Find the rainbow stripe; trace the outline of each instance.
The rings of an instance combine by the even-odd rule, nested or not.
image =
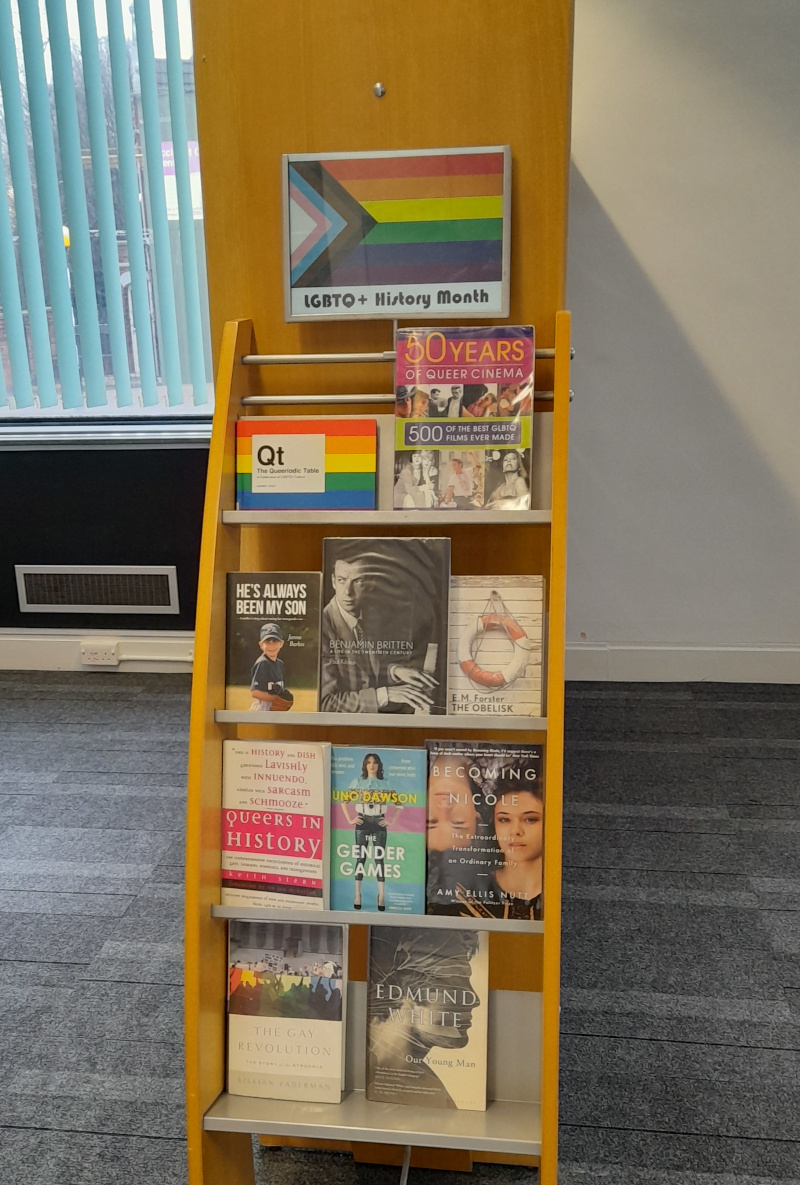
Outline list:
[[[365,285],[478,283],[502,280],[504,153],[490,151],[467,154],[357,157],[345,159],[291,160],[290,190],[299,207],[316,219],[305,241],[297,245],[292,254],[292,286],[300,288]]]
[[[239,420],[236,425],[236,497],[238,509],[375,509],[377,424],[374,420],[325,419],[295,420],[281,418],[256,417]],[[269,438],[270,434],[282,436],[325,435],[325,490],[311,493],[252,493],[253,437]]]

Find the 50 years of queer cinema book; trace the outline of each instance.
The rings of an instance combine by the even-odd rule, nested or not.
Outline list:
[[[540,919],[542,915],[543,818],[543,746],[509,742],[429,741],[427,906],[427,913],[480,917]]]
[[[331,878],[331,908],[335,910],[421,914],[425,912],[425,852],[427,760],[425,750],[410,748],[334,746],[332,751]]]
[[[329,865],[328,791],[330,767],[330,744],[313,742],[223,741],[222,856],[221,905],[322,909],[327,908]]]
[[[450,540],[445,538],[330,538],[324,540],[323,610],[321,617],[320,709],[325,712],[445,713],[446,707],[448,597],[450,566]]]
[[[488,934],[470,931],[372,927],[369,940],[366,1098],[373,1101],[480,1111],[486,1109],[488,985]]]
[[[314,712],[318,707],[320,572],[235,572],[228,574],[226,693],[226,709],[233,710]]]
[[[344,1079],[344,1029],[347,964],[343,926],[231,921],[229,929],[228,1041],[228,1091],[232,1094],[289,1100],[340,1103]]]
[[[531,456],[533,413],[534,331],[531,326],[476,327],[399,329],[397,334],[394,504],[395,509],[525,510],[531,507]]]

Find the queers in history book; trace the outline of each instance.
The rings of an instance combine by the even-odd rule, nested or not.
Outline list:
[[[340,1103],[344,1081],[344,1024],[346,1013],[347,960],[344,927],[338,926],[231,921],[229,925],[228,1043],[228,1090],[231,1094],[302,1101]]]
[[[531,507],[531,456],[533,421],[534,327],[505,325],[489,327],[401,328],[397,331],[394,508],[406,510],[520,511]]]
[[[537,576],[452,576],[450,593],[448,692],[450,714],[493,715],[513,715],[542,716],[544,587],[544,577]]]
[[[425,914],[426,818],[427,758],[424,749],[379,746],[334,746],[332,750],[331,796],[331,910],[415,914]]]
[[[373,1101],[455,1109],[480,1110],[486,1109],[488,1006],[488,934],[472,931],[374,927],[370,930],[368,977],[366,1098]]]
[[[446,710],[448,599],[450,571],[450,540],[446,538],[347,538],[326,538],[323,543],[323,608],[321,616],[320,710],[330,712],[443,714]]]
[[[314,712],[318,705],[319,650],[319,625],[321,576],[319,572],[237,572],[228,574],[226,687],[225,706],[230,710],[268,712]]]
[[[427,913],[476,917],[538,919],[542,917],[543,831],[543,746],[512,742],[429,741],[428,828]]]
[[[314,742],[242,741],[223,741],[222,854],[221,905],[322,909],[327,908],[330,852],[329,845],[328,791],[330,774],[330,744]]]

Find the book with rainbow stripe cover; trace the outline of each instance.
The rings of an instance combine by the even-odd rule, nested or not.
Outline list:
[[[376,473],[377,425],[375,420],[363,419],[310,417],[293,419],[262,417],[243,417],[237,421],[237,508],[242,510],[259,509],[353,510],[376,509]]]

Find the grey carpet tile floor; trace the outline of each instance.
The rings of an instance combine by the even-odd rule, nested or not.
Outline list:
[[[580,683],[567,686],[560,1185],[800,1185],[800,687],[749,685]],[[185,1185],[181,1025],[183,846],[189,681],[185,676],[0,672],[0,1180],[44,1185]],[[257,1185],[388,1185],[400,1176],[396,1168],[357,1164],[345,1154],[262,1149],[254,1146]],[[535,1176],[521,1167],[477,1165],[470,1179],[490,1185],[521,1185]],[[411,1179],[421,1185],[449,1185],[453,1175],[413,1169]]]

